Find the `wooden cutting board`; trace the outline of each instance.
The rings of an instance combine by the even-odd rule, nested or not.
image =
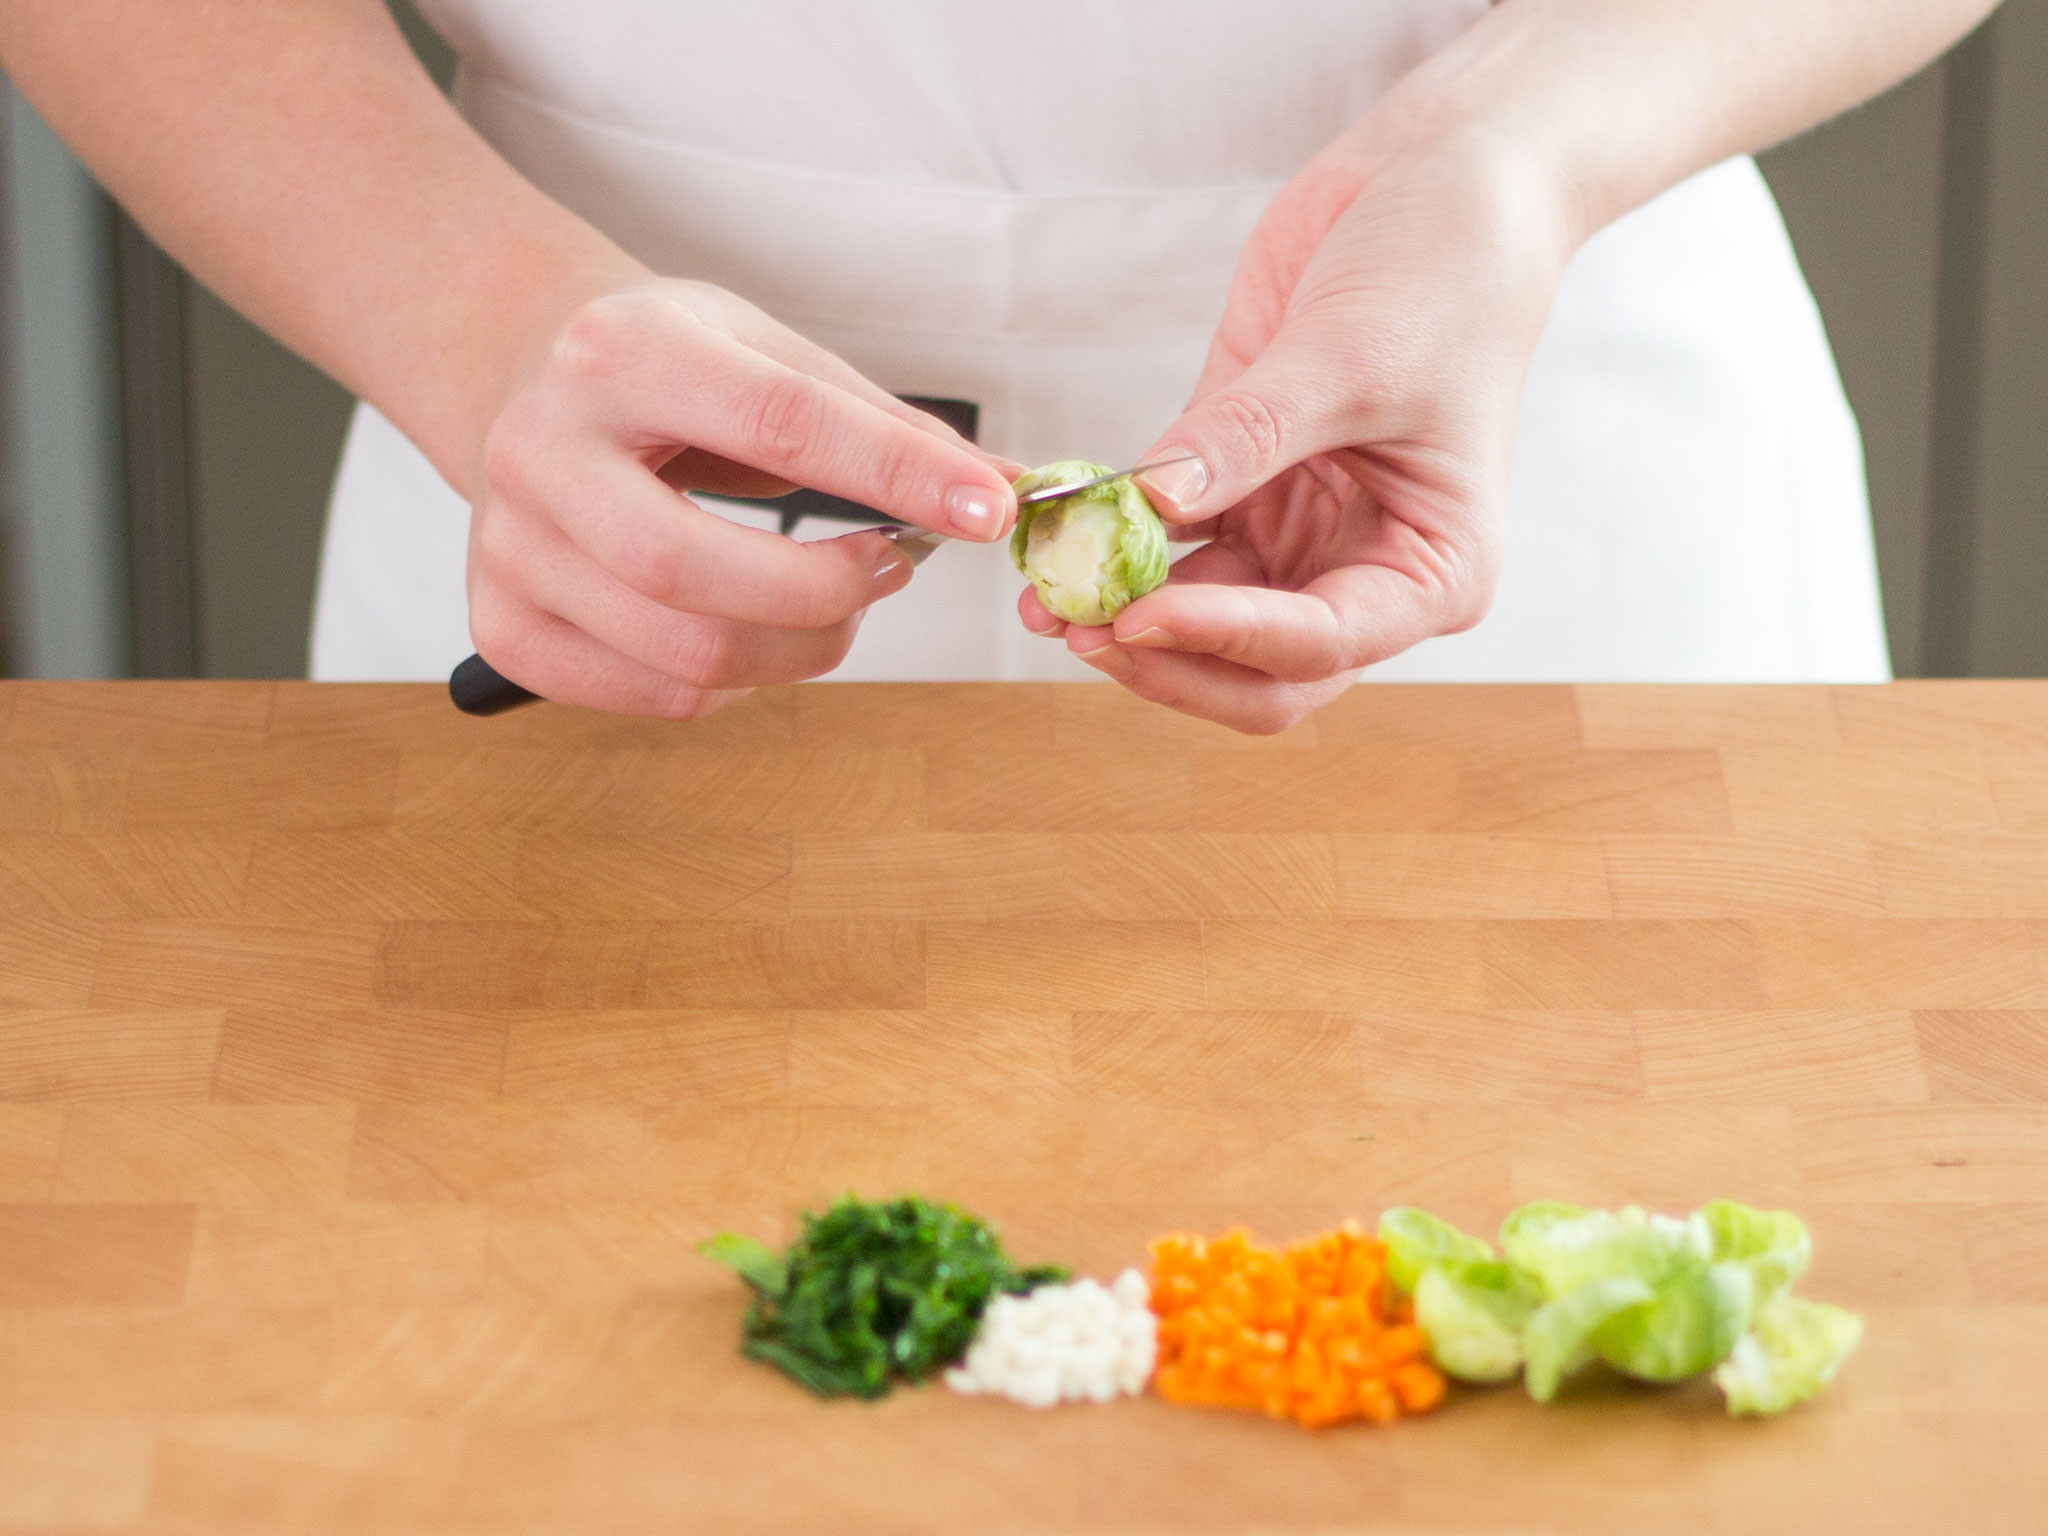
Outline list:
[[[483,722],[456,716],[437,689],[217,684],[0,685],[0,1530],[142,1532],[1208,1531],[2044,1531],[2048,1515],[2048,684],[1939,682],[1874,689],[1362,688],[1285,737],[1242,740],[1094,687],[803,687],[682,727],[539,709]],[[784,1237],[794,1210],[846,1190],[950,1197],[998,1221],[1014,1253],[1111,1275],[1164,1229],[1247,1223],[1274,1240],[1409,1201],[1483,1231],[1531,1196],[1685,1209],[1718,1195],[1801,1211],[1818,1245],[1806,1292],[1865,1310],[1868,1343],[1824,1399],[1778,1422],[1729,1422],[1712,1392],[1590,1384],[1546,1411],[1511,1389],[1463,1393],[1431,1420],[1328,1432],[1151,1402],[1040,1414],[927,1389],[874,1406],[817,1403],[735,1353],[740,1290],[692,1249],[722,1226]]]

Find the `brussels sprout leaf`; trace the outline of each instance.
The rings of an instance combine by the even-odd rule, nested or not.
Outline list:
[[[1594,1356],[1593,1335],[1603,1324],[1633,1307],[1646,1306],[1654,1295],[1643,1281],[1621,1274],[1590,1280],[1538,1309],[1531,1317],[1523,1335],[1526,1364],[1525,1384],[1531,1397],[1540,1402],[1551,1401],[1563,1380],[1590,1363]]]
[[[1449,1375],[1470,1382],[1496,1382],[1510,1379],[1523,1364],[1522,1332],[1536,1304],[1531,1286],[1509,1266],[1496,1260],[1453,1260],[1423,1271],[1414,1291],[1416,1319],[1430,1342],[1432,1359]]]
[[[1699,1214],[1712,1236],[1714,1260],[1742,1264],[1751,1274],[1758,1306],[1789,1289],[1804,1273],[1811,1258],[1811,1242],[1804,1223],[1788,1211],[1762,1211],[1729,1200],[1715,1200],[1702,1207]]]
[[[1652,1382],[1676,1382],[1701,1373],[1724,1359],[1749,1325],[1754,1285],[1747,1270],[1737,1265],[1695,1263],[1680,1268],[1657,1285],[1648,1304],[1630,1308],[1605,1321],[1594,1334],[1593,1343],[1602,1360],[1626,1375]]]
[[[1783,1412],[1824,1388],[1862,1339],[1862,1319],[1844,1309],[1782,1294],[1759,1308],[1752,1331],[1740,1339],[1713,1377],[1726,1396],[1731,1415],[1773,1415]]]
[[[1387,1273],[1401,1290],[1413,1292],[1422,1273],[1431,1267],[1457,1260],[1489,1261],[1495,1257],[1493,1249],[1481,1239],[1469,1235],[1437,1217],[1413,1207],[1394,1207],[1381,1214],[1377,1235],[1388,1251]]]

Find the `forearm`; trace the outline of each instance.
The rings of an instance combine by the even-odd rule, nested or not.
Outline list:
[[[0,0],[0,58],[21,89],[150,233],[225,299],[394,418],[457,487],[467,489],[482,435],[526,349],[579,299],[640,269],[611,243],[525,182],[473,133],[434,88],[377,0]]]
[[[1939,55],[1993,10],[1997,0],[1505,0],[1453,44],[1420,67],[1388,99],[1385,117],[1396,133],[1459,124],[1514,142],[1557,182],[1573,237],[1579,240],[1688,175],[1731,155],[1762,149],[1875,95]]]

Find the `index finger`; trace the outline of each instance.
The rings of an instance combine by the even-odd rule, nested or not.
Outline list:
[[[607,389],[613,426],[624,432],[672,439],[809,488],[851,500],[917,526],[984,543],[1004,536],[1016,512],[1014,492],[1003,474],[959,438],[929,430],[848,391],[706,328],[694,332],[691,346],[639,348],[636,362]]]
[[[612,458],[562,465],[551,502],[563,510],[559,524],[569,540],[626,587],[671,609],[780,628],[817,629],[840,623],[900,584],[905,555],[875,531],[806,543],[724,518],[679,495],[632,459]]]

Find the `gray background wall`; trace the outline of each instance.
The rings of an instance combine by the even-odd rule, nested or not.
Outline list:
[[[1895,668],[1902,674],[2048,674],[2048,629],[2039,595],[2048,589],[2048,0],[2009,0],[1990,25],[1955,54],[1867,107],[1762,157],[1829,327],[1848,391],[1863,427]],[[301,675],[321,511],[349,405],[345,394],[188,281],[174,279],[180,376],[171,397],[185,432],[179,476],[186,522],[171,537],[190,552],[194,588],[189,661],[204,676]],[[93,448],[73,436],[63,456],[9,454],[19,529],[24,492],[77,504],[111,492],[86,466]],[[96,641],[74,632],[61,648],[14,657],[20,671],[122,671],[122,616],[100,614]],[[58,564],[75,575],[119,571],[109,539],[82,536],[58,551]],[[401,17],[433,68],[446,78],[447,52],[401,7]],[[17,537],[13,565],[45,577],[52,549],[24,552]],[[73,379],[68,399],[89,404],[92,381]],[[67,323],[88,334],[94,322],[74,304]],[[16,267],[36,259],[32,240],[17,240]]]
[[[107,303],[113,277],[104,200],[55,135],[11,91],[0,105],[0,130],[7,146],[0,207],[14,238],[3,243],[6,285],[4,366],[0,372],[6,452],[0,499],[0,629],[7,657],[15,669],[53,675],[114,676],[127,666],[128,636],[116,374],[118,351],[115,318]]]
[[[1918,671],[1922,651],[1938,260],[1942,205],[1941,167],[1946,70],[1937,65],[1852,115],[1761,157],[1823,314],[1841,373],[1861,424],[1895,671]]]
[[[1861,110],[1762,157],[1827,323],[1847,389],[1862,423],[1895,669],[1903,675],[2048,675],[2048,319],[2048,0],[2008,0],[1991,22],[1944,61]]]
[[[2048,4],[2022,0],[2000,18],[1997,47],[1985,68],[1992,84],[1987,209],[1988,252],[1983,272],[1982,374],[1984,407],[1975,445],[1975,536],[1971,544],[1967,647],[1960,653],[1969,668],[1993,674],[2048,674]]]

